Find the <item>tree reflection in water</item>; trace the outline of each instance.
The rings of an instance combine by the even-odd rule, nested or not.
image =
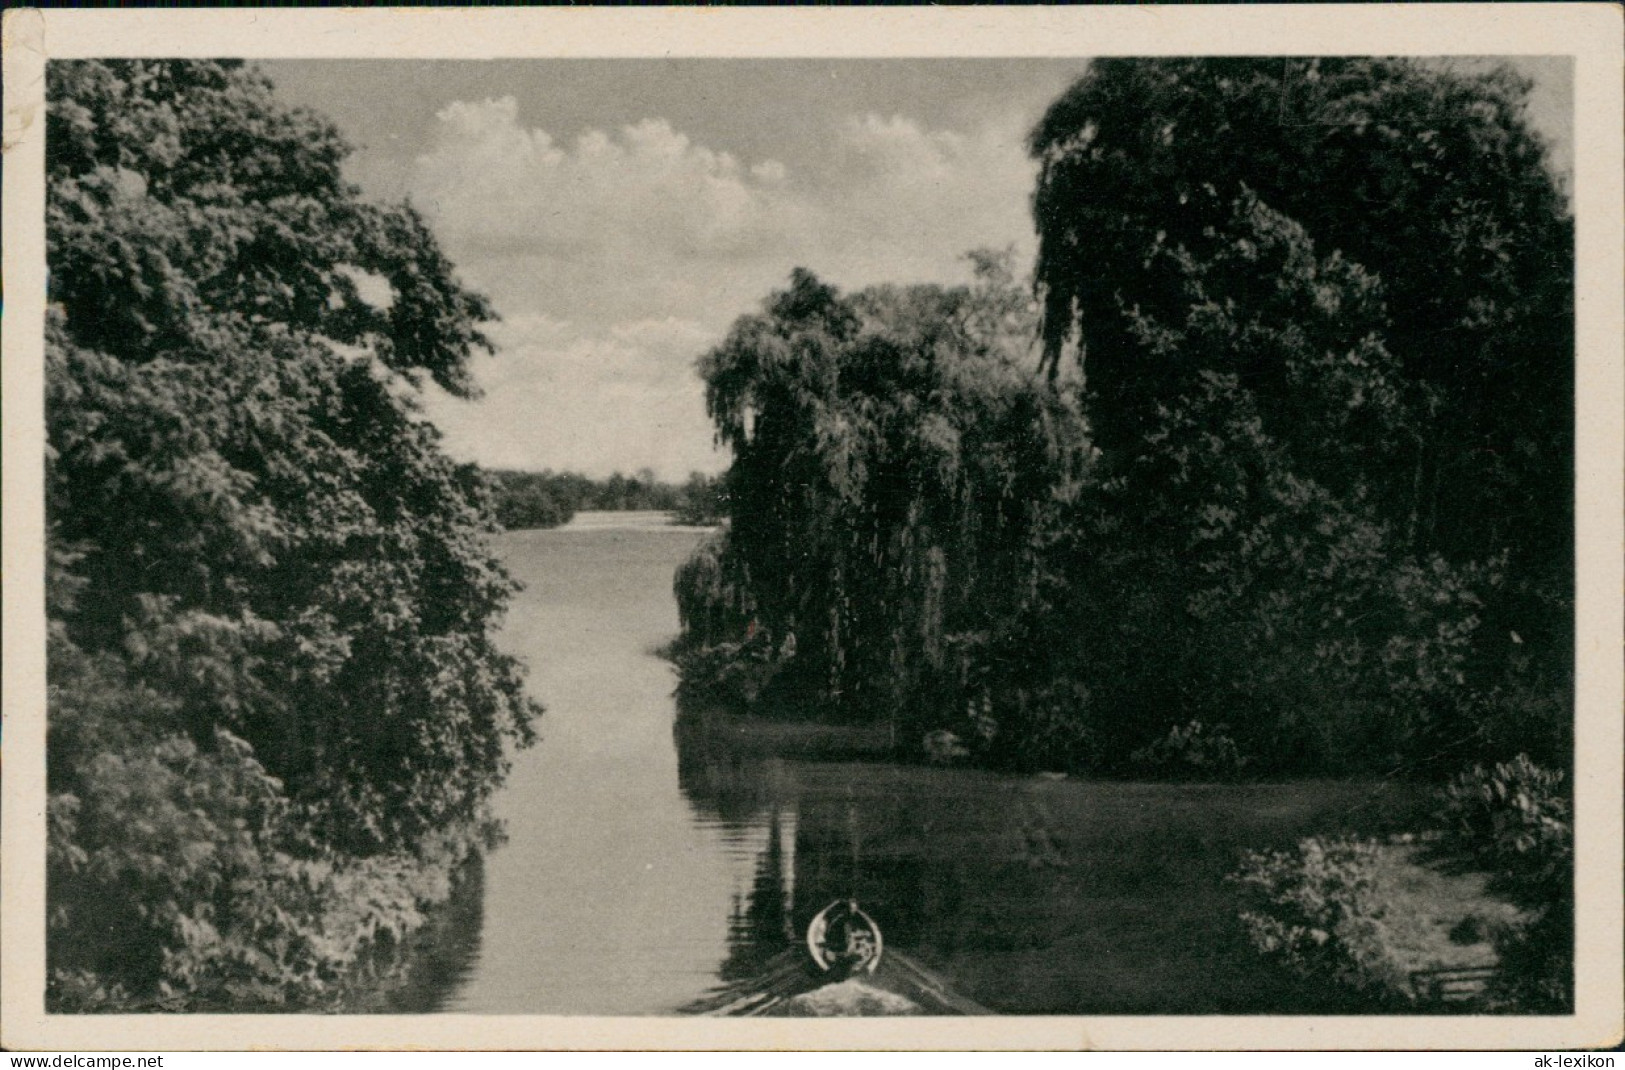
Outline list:
[[[782,760],[753,751],[728,738],[703,712],[681,709],[673,724],[680,791],[699,819],[717,825],[729,839],[746,840],[766,828],[767,846],[756,860],[751,888],[743,898],[735,896],[728,928],[728,956],[718,969],[721,982],[734,982],[754,976],[796,943],[794,895],[796,857],[794,795]],[[792,827],[786,843],[785,825]]]
[[[919,1013],[991,1013],[954,992],[904,951],[929,940],[938,920],[955,911],[964,874],[956,855],[930,849],[931,800],[912,799],[895,766],[868,761],[798,761],[809,746],[777,740],[772,745],[799,757],[775,757],[765,744],[746,737],[737,722],[684,711],[674,729],[679,755],[679,787],[699,818],[719,823],[736,840],[759,845],[749,891],[735,899],[728,931],[728,952],[713,990],[686,1009],[700,1013],[753,1013],[826,982],[804,947],[804,933],[817,912],[832,901],[855,898],[882,927],[887,942],[881,983]],[[873,756],[859,744],[840,757]],[[815,757],[832,758],[825,746]]]
[[[424,1014],[444,1011],[478,961],[481,952],[485,913],[485,859],[478,851],[458,871],[451,896],[433,911],[426,925],[416,933],[401,952],[408,967],[398,984],[368,995],[368,1006],[348,1008],[352,1012],[403,1014]]]
[[[729,836],[766,843],[755,863],[751,888],[735,905],[729,928],[729,955],[718,971],[720,980],[730,982],[753,977],[785,952],[801,953],[803,936],[814,915],[832,900],[854,897],[880,922],[890,944],[908,947],[921,935],[921,909],[931,910],[944,893],[958,887],[955,873],[927,873],[928,863],[914,852],[865,852],[865,842],[878,843],[881,831],[865,824],[897,817],[890,806],[884,814],[869,813],[855,798],[849,782],[830,790],[805,791],[796,772],[806,768],[744,738],[727,719],[708,717],[704,711],[682,710],[674,723],[680,791],[700,818],[717,823]],[[841,763],[822,767],[845,778],[885,779],[892,767],[878,764]]]

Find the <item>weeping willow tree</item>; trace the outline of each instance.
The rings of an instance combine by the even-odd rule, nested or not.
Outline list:
[[[725,480],[732,521],[720,542],[705,548],[678,576],[688,630],[712,642],[730,639],[768,652],[779,669],[776,707],[814,708],[849,721],[890,721],[908,730],[993,731],[978,700],[997,652],[1020,648],[1019,619],[1043,589],[1042,551],[1055,505],[1078,491],[1089,453],[1078,411],[1036,374],[1029,350],[1036,333],[1029,297],[1013,283],[1000,257],[981,255],[973,287],[879,287],[844,296],[801,269],[757,314],[744,316],[700,365],[719,439],[735,457]]]

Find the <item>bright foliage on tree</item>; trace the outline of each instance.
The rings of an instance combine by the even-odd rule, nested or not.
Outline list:
[[[444,870],[478,843],[508,745],[529,742],[533,713],[516,663],[493,647],[492,631],[515,586],[484,545],[493,523],[484,479],[447,459],[413,399],[424,378],[465,397],[473,391],[466,366],[492,310],[460,284],[423,220],[410,207],[368,204],[341,174],[347,146],[320,118],[281,106],[263,76],[234,62],[107,61],[50,64],[47,379],[50,648],[51,996],[61,1008],[152,1004],[248,1006],[325,999],[382,935],[396,940],[414,925],[417,907],[444,892]]]

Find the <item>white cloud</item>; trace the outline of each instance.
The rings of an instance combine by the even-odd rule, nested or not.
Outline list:
[[[477,359],[473,372],[486,394],[476,402],[460,401],[434,389],[424,402],[427,415],[441,428],[451,455],[492,467],[569,469],[599,477],[651,467],[665,479],[679,480],[692,470],[718,471],[726,459],[711,447],[711,426],[704,412],[703,386],[693,372],[694,359],[717,340],[714,334],[692,321],[668,319],[633,322],[602,332],[581,333],[569,324],[543,315],[516,316],[492,330],[499,355]]]
[[[476,253],[524,253],[605,258],[628,255],[649,241],[657,249],[695,256],[729,255],[770,237],[775,224],[767,191],[783,173],[783,166],[769,160],[748,171],[731,155],[696,146],[661,119],[647,119],[614,132],[587,131],[565,150],[547,132],[522,128],[513,97],[477,103],[456,102],[439,112],[438,139],[432,151],[419,158],[411,191],[455,240]]]
[[[739,314],[753,309],[799,265],[848,289],[883,281],[952,281],[966,277],[962,256],[970,247],[1015,243],[1030,252],[1027,200],[1034,175],[1022,149],[1020,118],[967,131],[929,130],[904,116],[853,116],[833,126],[826,142],[830,165],[816,182],[777,160],[746,161],[696,143],[662,119],[647,119],[612,131],[588,130],[566,146],[546,131],[525,128],[513,98],[450,105],[440,112],[437,141],[417,162],[409,187],[470,283],[491,294],[507,322],[494,334],[503,354],[475,369],[489,396],[475,406],[439,398],[430,407],[454,451],[489,464],[582,469],[600,473],[651,466],[669,476],[718,467],[692,363]]]
[[[1027,255],[1033,249],[1028,203],[1036,172],[1024,153],[1019,119],[967,132],[931,131],[904,117],[870,115],[845,120],[834,145],[845,176],[821,206],[823,252],[829,257],[830,273],[851,277],[854,285],[878,282],[942,281],[964,275],[958,260],[971,248],[1015,244]]]

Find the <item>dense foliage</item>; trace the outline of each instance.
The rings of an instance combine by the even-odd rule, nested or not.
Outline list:
[[[1035,127],[1038,319],[988,257],[975,288],[880,288],[844,298],[803,271],[701,362],[719,440],[735,454],[727,481],[732,526],[678,572],[678,595],[691,648],[679,658],[690,693],[778,711],[811,710],[895,723],[929,755],[1094,773],[1195,777],[1379,774],[1442,778],[1472,762],[1508,762],[1455,788],[1472,864],[1490,868],[1529,912],[1530,924],[1501,942],[1508,1007],[1562,1006],[1570,969],[1572,869],[1559,771],[1573,767],[1573,232],[1566,199],[1523,112],[1529,86],[1506,68],[1381,59],[1096,60]],[[1253,860],[1253,881],[1275,913],[1257,915],[1254,938],[1307,968],[1399,994],[1406,986],[1376,955],[1364,922],[1385,909],[1367,895],[1360,849],[1321,845]],[[1493,820],[1467,804],[1488,790]],[[1021,361],[1025,340],[1042,342],[1037,361]]]
[[[882,289],[842,299],[804,275],[702,362],[720,440],[736,454],[727,482],[734,522],[716,568],[691,572],[729,606],[750,606],[774,641],[797,633],[804,690],[852,710],[938,704],[937,721],[1021,764],[1178,775],[1398,771],[1435,775],[1519,753],[1564,768],[1572,736],[1572,230],[1565,199],[1520,111],[1528,86],[1504,69],[1455,70],[1410,60],[1098,60],[1034,130],[1041,325],[1009,287],[943,291]],[[1048,394],[1012,358],[1028,329],[1042,338]],[[941,352],[1002,355],[944,362]]]
[[[1043,520],[1076,487],[1087,457],[1082,425],[1074,409],[1022,366],[1031,327],[1027,300],[994,258],[984,258],[980,282],[971,287],[880,287],[844,297],[803,270],[756,315],[743,317],[700,365],[720,438],[735,454],[726,482],[730,521],[725,536],[678,573],[679,602],[692,638],[734,642],[775,662],[774,689],[785,706],[828,711],[852,720],[889,721],[908,730],[971,729],[972,701],[998,652],[1019,650],[1021,609],[1034,597]]]
[[[1395,1006],[1419,997],[1405,961],[1417,952],[1401,949],[1392,932],[1418,904],[1398,899],[1399,888],[1414,886],[1417,865],[1487,874],[1486,892],[1508,910],[1494,923],[1472,913],[1450,936],[1454,943],[1461,930],[1472,934],[1459,942],[1489,941],[1495,945],[1495,964],[1484,989],[1470,995],[1472,1009],[1519,1013],[1572,1013],[1574,912],[1572,824],[1565,776],[1520,756],[1504,763],[1472,766],[1438,791],[1429,845],[1415,860],[1400,864],[1413,870],[1400,882],[1379,879],[1385,865],[1393,867],[1396,847],[1369,840],[1308,838],[1293,850],[1246,851],[1232,879],[1250,892],[1253,903],[1239,918],[1257,950],[1307,977],[1328,978]]]
[[[466,367],[492,311],[482,298],[460,287],[423,220],[409,207],[368,204],[340,173],[348,149],[329,124],[278,103],[266,78],[227,62],[55,62],[49,65],[47,419],[51,1007],[61,1010],[154,1006],[234,1008],[322,1002],[417,924],[419,907],[445,894],[445,875],[488,829],[487,799],[505,769],[505,746],[530,741],[533,712],[516,663],[494,649],[491,631],[515,586],[483,545],[494,524],[484,478],[447,460],[415,403],[425,377],[457,395],[473,392]]]
[[[1382,900],[1375,874],[1381,847],[1372,841],[1350,838],[1323,839],[1312,837],[1301,841],[1293,850],[1247,851],[1233,879],[1257,898],[1258,906],[1240,915],[1250,939],[1263,955],[1277,960],[1305,978],[1330,979],[1365,996],[1375,1007],[1398,1011],[1413,994],[1409,975],[1395,964],[1389,952],[1381,919],[1387,906]]]
[[[1052,372],[1074,363],[1084,374],[1083,403],[1100,456],[1095,485],[1075,517],[1065,598],[1047,624],[1046,643],[1076,651],[1078,677],[1117,712],[1120,748],[1191,718],[1227,725],[1259,769],[1453,769],[1474,758],[1506,758],[1522,750],[1559,767],[1568,763],[1572,684],[1572,231],[1565,200],[1521,111],[1528,87],[1507,70],[1455,71],[1413,60],[1101,60],[1049,110],[1031,138],[1041,170],[1036,199],[1046,360]]]
[[[694,526],[712,526],[718,524],[727,516],[728,504],[723,479],[719,476],[708,475],[693,471],[681,489],[681,498],[674,515],[674,522]]]
[[[496,521],[504,530],[514,530],[555,527],[569,522],[577,509],[574,499],[561,484],[566,477],[556,477],[551,474],[504,470],[494,470],[488,473],[493,489]]]
[[[1526,912],[1495,938],[1501,962],[1485,1005],[1504,1010],[1562,1012],[1572,999],[1573,871],[1563,773],[1572,764],[1573,235],[1566,202],[1522,113],[1528,86],[1506,69],[1452,70],[1413,60],[1099,60],[1047,113],[1030,142],[1041,169],[1035,201],[1047,369],[1078,368],[1099,462],[1065,539],[1072,552],[1046,623],[1047,642],[1076,654],[1075,676],[1112,709],[1115,749],[1135,747],[1148,728],[1168,735],[1132,753],[1131,768],[1167,773],[1211,761],[1210,776],[1244,761],[1256,772],[1369,771],[1441,774],[1472,760],[1511,760],[1458,777],[1441,808],[1454,853]],[[1385,958],[1371,851],[1361,844],[1315,842],[1247,858],[1242,875],[1265,902],[1245,919],[1256,945],[1300,969],[1398,999],[1408,990]]]
[[[496,518],[504,529],[545,528],[567,523],[579,510],[640,510],[673,512],[676,523],[707,525],[716,523],[722,512],[719,479],[696,472],[682,485],[661,482],[646,468],[629,477],[617,472],[600,481],[575,473],[566,473],[495,470],[487,473],[494,485]]]
[[[1527,1012],[1570,1013],[1573,998],[1574,890],[1573,826],[1567,780],[1563,773],[1538,766],[1522,754],[1511,760],[1490,766],[1478,765],[1456,776],[1440,793],[1439,814],[1448,849],[1467,864],[1491,873],[1492,887],[1527,912],[1523,922],[1496,936],[1501,968],[1488,994],[1491,1003]]]

